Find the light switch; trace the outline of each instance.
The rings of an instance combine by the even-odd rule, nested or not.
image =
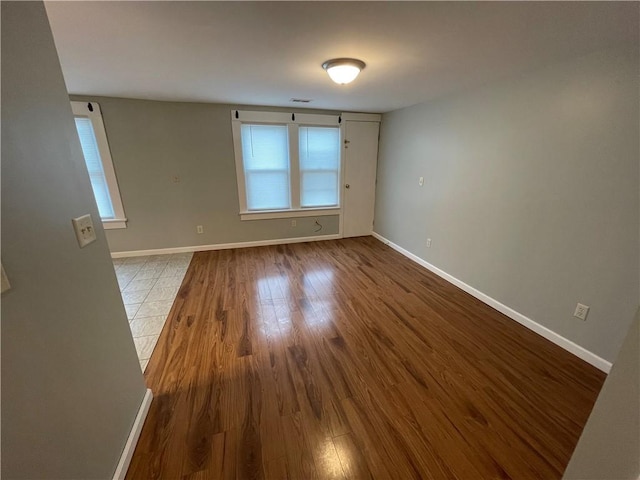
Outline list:
[[[80,248],[82,248],[96,240],[95,230],[93,224],[92,219],[90,213],[85,215],[72,219],[72,222]]]
[[[424,177],[420,176],[422,177],[419,177],[419,186],[423,186],[424,184]]]

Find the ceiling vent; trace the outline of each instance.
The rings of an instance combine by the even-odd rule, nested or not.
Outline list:
[[[296,103],[309,103],[313,100],[309,99],[295,98],[291,98],[291,100],[289,101]]]

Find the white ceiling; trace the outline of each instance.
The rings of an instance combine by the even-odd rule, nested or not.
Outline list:
[[[497,78],[517,74],[610,45],[623,43],[638,44],[638,3],[605,2],[255,2],[47,2],[46,5],[68,89],[72,93],[151,99],[280,106],[291,106],[290,98],[313,98],[309,107],[369,112],[384,112],[421,102]],[[320,66],[326,59],[345,56],[360,58],[368,65],[353,85],[341,86],[332,83]]]

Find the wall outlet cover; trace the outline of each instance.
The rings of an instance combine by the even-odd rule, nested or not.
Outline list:
[[[79,246],[82,248],[95,241],[96,237],[95,231],[91,216],[89,213],[80,217],[74,218],[72,220],[72,224],[74,228]]]
[[[590,307],[582,304],[578,303],[574,312],[574,317],[576,317],[582,320],[586,320]]]

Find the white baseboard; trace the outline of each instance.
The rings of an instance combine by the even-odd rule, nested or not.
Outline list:
[[[112,258],[119,258],[154,255],[216,250],[276,245],[298,243],[327,240],[332,240],[342,238],[339,234],[326,235],[265,240],[244,242],[204,245],[169,248],[142,250],[114,252],[110,253]]]
[[[113,480],[124,480],[142,429],[143,425],[148,413],[153,397],[152,391],[147,389],[135,420],[124,448],[121,457],[114,474]]]
[[[609,373],[612,365],[611,363],[529,318],[456,278],[401,247],[375,232],[371,232],[374,237],[403,255],[429,270],[510,318],[561,347],[597,368],[605,373]]]

